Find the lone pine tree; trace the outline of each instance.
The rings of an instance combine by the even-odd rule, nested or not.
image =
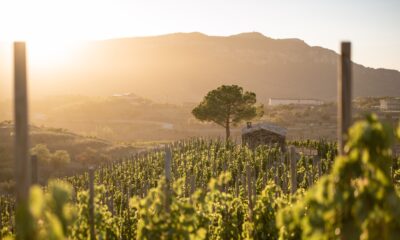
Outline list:
[[[226,140],[230,139],[230,129],[231,125],[235,126],[241,122],[241,121],[253,119],[257,117],[261,117],[264,113],[263,109],[263,105],[256,105],[256,94],[252,92],[244,91],[242,87],[235,85],[223,85],[211,91],[207,94],[199,105],[192,110],[192,114],[201,121],[213,122],[225,128],[226,130]]]

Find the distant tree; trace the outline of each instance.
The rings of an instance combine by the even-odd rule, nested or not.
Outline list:
[[[56,167],[61,167],[66,165],[70,163],[70,156],[68,152],[64,150],[58,150],[54,152],[51,157],[51,163]]]
[[[252,92],[243,92],[243,88],[236,85],[223,85],[209,92],[200,104],[192,110],[192,114],[201,121],[213,122],[225,128],[226,130],[226,140],[230,139],[230,129],[231,125],[235,126],[244,120],[249,120],[260,117],[264,114],[263,105],[256,106],[256,94]]]
[[[80,154],[76,156],[77,161],[86,164],[92,164],[96,163],[99,159],[99,154],[97,150],[90,147],[88,147],[84,150],[86,151],[81,152]]]
[[[51,155],[52,156],[49,150],[45,144],[38,144],[34,146],[36,147],[31,148],[30,151],[31,155],[36,155],[39,161],[43,163],[49,163],[51,159]]]

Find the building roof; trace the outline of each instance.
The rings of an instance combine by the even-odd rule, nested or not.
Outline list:
[[[298,100],[305,101],[303,100],[308,101],[317,101],[322,102],[324,101],[319,99],[303,98],[269,98],[269,100],[291,100],[298,101]]]
[[[259,123],[251,126],[250,128],[246,126],[247,127],[242,128],[242,134],[246,134],[261,130],[264,130],[269,131],[282,136],[286,136],[287,132],[287,129],[273,124],[267,123]]]
[[[116,93],[118,94],[113,94],[112,97],[127,97],[134,98],[138,98],[140,97],[133,93]]]
[[[395,104],[400,103],[400,98],[390,98],[388,99],[380,99],[380,103],[386,102],[389,103],[397,103]]]

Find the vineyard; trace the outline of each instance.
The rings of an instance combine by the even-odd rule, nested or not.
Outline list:
[[[0,238],[14,238],[16,225],[24,226],[24,232],[19,233],[22,239],[224,239],[378,239],[396,239],[400,232],[400,195],[398,191],[400,176],[399,159],[392,156],[391,149],[394,139],[393,129],[379,122],[373,115],[357,123],[349,130],[349,139],[345,148],[347,155],[337,156],[337,144],[321,141],[306,141],[290,142],[287,151],[283,152],[277,147],[260,146],[253,150],[235,143],[201,139],[193,139],[178,142],[91,169],[85,175],[77,175],[51,181],[46,187],[31,186],[27,214],[15,217],[15,203],[12,196],[0,196]],[[400,136],[400,128],[396,134]]]

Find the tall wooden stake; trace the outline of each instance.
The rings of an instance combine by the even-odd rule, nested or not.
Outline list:
[[[171,166],[172,156],[171,149],[168,147],[166,147],[165,152],[165,173],[166,181],[169,182],[171,181]]]
[[[3,222],[2,213],[0,213],[0,214],[0,229],[3,229],[3,223],[2,220]],[[1,230],[0,233],[0,239],[3,239],[3,235]]]
[[[172,155],[171,150],[169,146],[166,146],[165,149],[165,175],[166,179],[165,194],[165,208],[166,212],[168,212],[170,211],[169,204],[170,206],[170,201],[169,196],[170,198],[170,193],[169,188],[171,180],[171,169]]]
[[[252,189],[251,178],[252,178],[251,174],[251,170],[249,165],[246,166],[247,183],[248,191],[247,190],[248,197],[248,201],[249,215],[250,221],[253,221],[253,204],[252,193]]]
[[[338,150],[340,155],[344,155],[344,144],[347,139],[347,135],[351,122],[352,117],[351,114],[352,85],[352,78],[351,55],[351,42],[341,42],[341,53],[339,65],[338,91],[337,95],[338,97],[338,126],[337,130],[338,144]]]
[[[32,155],[31,157],[32,177],[32,182],[30,183],[34,184],[38,184],[38,160],[37,155]]]
[[[16,233],[17,239],[29,239],[35,237],[29,231],[25,225],[28,214],[28,210],[27,201],[28,203],[29,190],[31,179],[30,164],[28,150],[29,146],[28,131],[28,111],[27,82],[26,47],[24,42],[14,42],[14,110],[15,132],[15,171],[16,193],[16,205],[17,209],[16,214],[16,226]]]
[[[296,192],[297,188],[297,160],[296,151],[294,146],[290,146],[289,148],[290,166],[291,187],[291,193],[293,194]]]
[[[95,235],[95,231],[94,212],[94,194],[95,196],[94,189],[94,169],[95,168],[91,167],[89,169],[89,218],[90,236],[90,240],[94,240],[96,239]]]

